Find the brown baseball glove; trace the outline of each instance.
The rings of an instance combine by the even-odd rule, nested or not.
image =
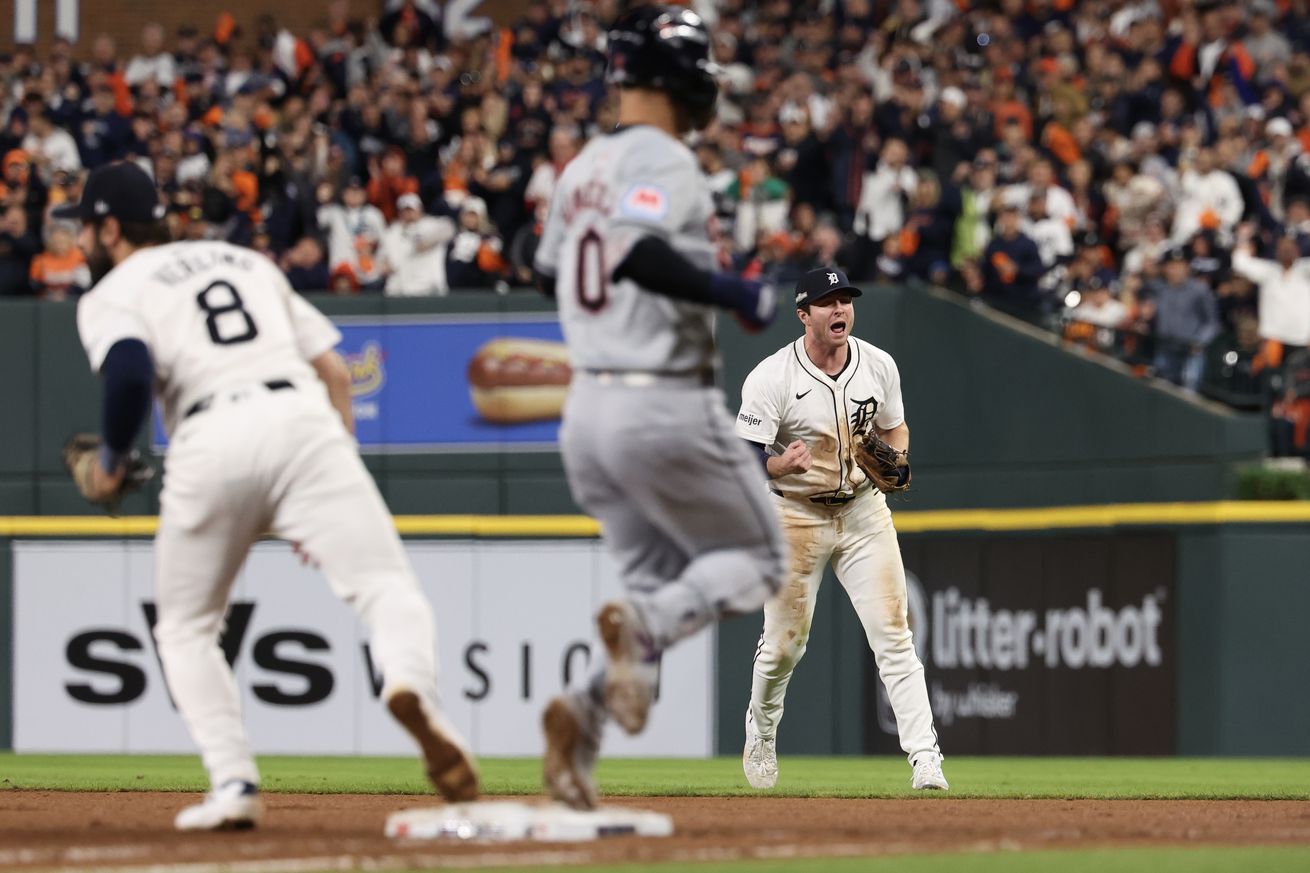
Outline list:
[[[124,461],[126,470],[120,485],[115,491],[107,495],[96,495],[92,489],[92,471],[103,442],[97,434],[81,433],[70,437],[62,449],[62,456],[65,466],[81,494],[94,505],[102,506],[112,515],[116,514],[122,499],[126,494],[141,488],[154,476],[154,469],[143,460],[138,451],[133,450]]]
[[[903,491],[909,488],[911,477],[909,455],[908,450],[897,450],[871,431],[860,436],[853,447],[853,458],[874,486],[884,493]]]

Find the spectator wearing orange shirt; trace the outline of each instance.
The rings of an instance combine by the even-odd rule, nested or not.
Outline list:
[[[85,292],[91,286],[91,274],[84,255],[76,245],[74,229],[64,222],[50,222],[45,229],[45,250],[33,258],[30,269],[30,276],[33,288],[37,296],[49,300],[62,300]]]
[[[994,119],[996,140],[1003,139],[1006,126],[1013,121],[1021,127],[1026,141],[1031,142],[1033,137],[1033,123],[1032,112],[1016,93],[1012,74],[1007,68],[995,71],[993,87],[993,98],[989,108]]]
[[[367,186],[368,202],[380,211],[388,224],[396,220],[398,213],[398,199],[403,195],[419,192],[419,184],[416,178],[406,175],[406,156],[404,151],[398,147],[393,146],[386,151],[380,160],[370,156],[369,163],[370,178]]]
[[[39,176],[33,171],[29,155],[23,149],[13,149],[6,153],[0,166],[0,201],[5,206],[21,206],[27,214],[27,226],[38,232],[43,221],[45,207],[49,199],[49,192]]]
[[[1173,43],[1168,65],[1170,74],[1177,80],[1190,82],[1195,92],[1207,98],[1212,106],[1219,106],[1223,86],[1232,85],[1247,106],[1259,101],[1255,86],[1256,65],[1240,39],[1230,32],[1224,8],[1227,4],[1215,1],[1197,5],[1196,11],[1200,13],[1199,23],[1195,13],[1185,13],[1180,16],[1180,37]]]

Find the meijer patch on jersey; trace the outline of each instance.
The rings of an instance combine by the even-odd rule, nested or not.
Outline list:
[[[661,220],[667,215],[669,207],[669,199],[667,194],[661,187],[646,183],[632,185],[620,202],[620,213],[629,217],[647,220]]]

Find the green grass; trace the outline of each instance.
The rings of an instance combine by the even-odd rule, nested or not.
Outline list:
[[[1118,850],[1013,852],[940,854],[870,858],[830,858],[777,861],[759,860],[703,863],[690,867],[684,863],[581,867],[587,873],[684,873],[690,869],[698,873],[856,873],[1038,873],[1055,870],[1061,873],[1231,873],[1235,871],[1258,871],[1262,873],[1302,873],[1310,868],[1310,847],[1259,847],[1255,848],[1140,849]],[[543,868],[504,868],[486,873],[522,873]]]
[[[933,797],[1284,799],[1310,800],[1310,759],[1232,758],[960,758],[948,758],[944,765],[953,790]],[[0,753],[0,788],[113,791],[117,790],[202,791],[206,783],[198,759],[190,756],[35,755]],[[333,758],[265,756],[259,759],[266,791],[334,793],[421,794],[429,792],[415,758]],[[759,794],[746,787],[738,758],[706,760],[658,759],[611,759],[602,761],[598,774],[603,790],[610,795],[673,796],[743,796]],[[783,757],[780,786],[773,796],[908,797],[909,768],[901,757],[850,758]],[[481,766],[487,794],[534,794],[540,791],[540,762],[536,759],[482,759]]]
[[[1310,759],[948,758],[945,766],[953,787],[948,797],[1112,798],[1233,798],[1310,800]],[[1270,873],[1310,870],[1310,847],[1204,847],[1025,852],[1001,851],[875,857],[613,865],[582,868],[591,873],[807,873],[818,870],[828,873],[975,873],[1214,873],[1253,870]],[[0,752],[0,788],[62,790],[125,790],[202,791],[206,782],[197,758],[189,756],[22,755]],[[417,760],[406,758],[328,758],[273,756],[260,758],[266,790],[290,792],[427,794]],[[734,757],[709,760],[605,760],[599,774],[604,790],[611,795],[752,795],[740,773],[740,760]],[[833,758],[787,757],[782,760],[782,787],[771,794],[782,796],[907,797],[934,799],[908,791],[908,768],[901,758]],[[532,759],[483,759],[484,786],[489,794],[533,794],[539,791],[539,761]],[[519,873],[530,868],[505,868],[499,873]]]

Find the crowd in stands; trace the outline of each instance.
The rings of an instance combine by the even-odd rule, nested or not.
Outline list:
[[[1310,163],[1310,12],[1302,0],[705,0],[692,4],[712,25],[722,91],[717,122],[692,141],[716,206],[715,236],[723,266],[786,284],[814,265],[839,261],[855,280],[921,280],[976,297],[1127,360],[1130,365],[1238,405],[1273,405],[1300,452],[1310,429],[1310,378],[1297,378],[1310,336]],[[68,229],[44,218],[49,207],[76,195],[84,171],[111,160],[136,160],[156,178],[178,238],[224,238],[278,260],[297,289],[416,295],[529,284],[532,249],[556,177],[591,136],[613,129],[616,105],[603,84],[605,24],[619,12],[617,0],[545,0],[503,29],[468,12],[470,4],[429,0],[333,1],[318,28],[292,34],[271,17],[167,33],[149,24],[134,47],[93,36],[85,55],[64,41],[40,56],[22,45],[0,58],[0,293],[64,297],[86,288],[87,275]]]

